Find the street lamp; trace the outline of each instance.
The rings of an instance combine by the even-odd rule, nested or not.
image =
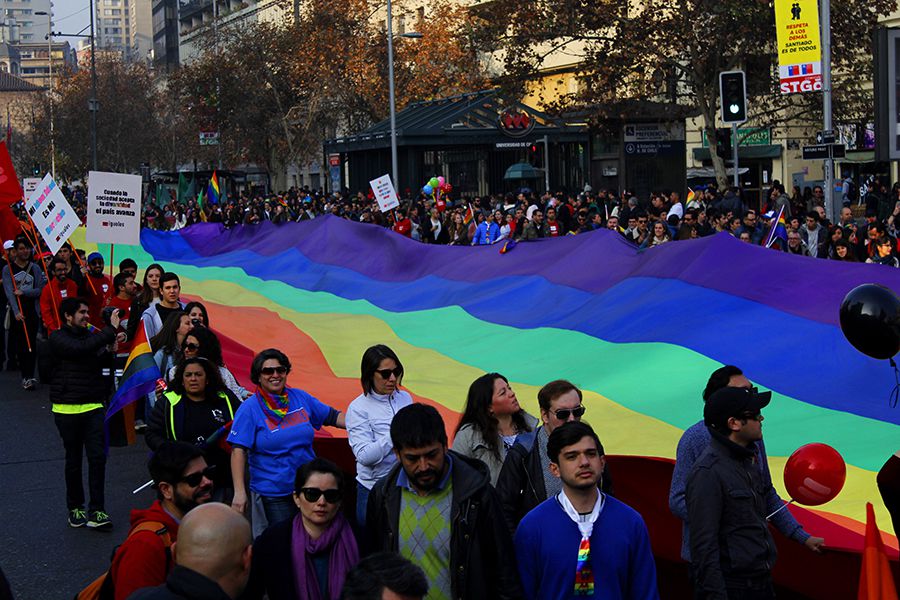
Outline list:
[[[391,177],[395,186],[399,188],[399,182],[397,181],[398,169],[397,143],[396,136],[396,112],[393,51],[392,8],[392,4],[391,0],[387,0],[387,4],[386,8],[387,12],[386,18],[389,83],[389,101],[390,123],[391,145]],[[400,37],[415,39],[421,38],[422,34],[417,32],[401,33]]]
[[[53,94],[52,43],[52,11],[36,11],[33,15],[40,16],[47,16],[48,20],[48,32],[47,36],[48,44],[49,93],[48,95],[49,103],[49,122],[50,140],[51,162],[51,175],[55,181],[55,146],[54,131],[53,108]]]
[[[51,32],[51,34],[60,37],[67,37],[90,38],[91,60],[91,96],[88,101],[91,118],[91,149],[93,170],[97,171],[97,135],[96,114],[99,109],[99,104],[97,100],[97,81],[95,61],[95,47],[94,24],[93,0],[91,0],[90,5],[91,16],[90,27],[91,34],[87,35],[79,33],[77,34],[67,34],[60,32]]]

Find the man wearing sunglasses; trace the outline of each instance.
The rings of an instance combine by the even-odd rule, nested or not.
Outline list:
[[[138,589],[163,585],[173,565],[170,547],[177,539],[180,522],[188,512],[197,506],[208,502],[212,499],[214,466],[208,465],[200,448],[185,442],[164,442],[151,457],[148,467],[157,495],[156,501],[147,509],[134,509],[131,514],[131,527],[129,535],[116,552],[109,573],[113,583],[115,600],[124,600]]]
[[[686,495],[692,571],[696,598],[753,598],[761,600],[775,599],[771,576],[777,553],[767,520],[767,486],[755,462],[756,456],[755,444],[762,439],[762,410],[771,401],[771,392],[760,393],[753,388],[739,387],[723,387],[709,397],[704,408],[704,421],[711,434],[711,443],[696,462],[688,480]]]
[[[533,432],[520,434],[508,452],[496,485],[506,523],[513,535],[519,523],[525,515],[549,497],[557,495],[562,489],[561,481],[551,473],[547,447],[550,434],[558,427],[569,421],[580,421],[585,412],[582,393],[574,384],[565,380],[555,380],[542,387],[538,394],[542,425]],[[611,494],[612,482],[605,465],[600,480],[600,486],[603,492]]]
[[[685,497],[687,480],[698,459],[710,445],[711,433],[702,419],[686,430],[679,441],[676,453],[676,459],[669,496],[670,511],[683,522],[682,558],[690,563],[691,559],[688,522],[688,514]],[[763,440],[761,438],[752,445],[756,455],[755,464],[759,472],[766,490],[765,500],[768,514],[775,513],[771,520],[773,525],[785,536],[805,545],[810,550],[818,552],[824,543],[822,538],[810,536],[796,520],[787,509],[776,512],[784,503],[773,487]],[[727,387],[750,389],[755,389],[739,367],[727,365],[716,370],[711,374],[702,396],[705,403],[715,392]],[[762,392],[761,396],[770,397],[772,392]]]

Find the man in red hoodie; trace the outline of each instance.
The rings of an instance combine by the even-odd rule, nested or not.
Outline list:
[[[177,540],[179,524],[186,513],[195,507],[211,500],[213,488],[211,478],[214,467],[208,466],[200,448],[185,442],[166,442],[160,446],[150,459],[148,466],[157,494],[157,499],[147,510],[134,509],[131,514],[131,531],[139,530],[129,536],[116,551],[109,573],[113,583],[115,600],[126,600],[135,590],[164,584],[167,576],[174,565],[169,546]]]
[[[77,284],[68,277],[69,268],[64,259],[57,257],[51,261],[50,268],[51,280],[42,290],[40,300],[41,317],[48,335],[65,325],[65,321],[59,313],[59,307],[64,298],[74,298],[78,296]]]
[[[110,279],[103,273],[104,267],[104,257],[98,252],[93,252],[88,257],[88,271],[84,288],[89,303],[90,323],[98,328],[103,326],[101,314],[104,308],[108,305],[110,298],[114,293]]]

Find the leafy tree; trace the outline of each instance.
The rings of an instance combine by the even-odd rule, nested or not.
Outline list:
[[[504,87],[522,94],[539,76],[540,67],[549,57],[567,55],[569,62],[578,62],[579,91],[546,102],[550,111],[590,107],[597,122],[634,115],[651,100],[670,105],[668,109],[658,106],[647,116],[663,116],[676,105],[673,115],[696,114],[703,118],[707,139],[713,140],[718,106],[718,73],[742,67],[747,73],[751,100],[748,126],[778,126],[821,123],[821,94],[781,95],[778,83],[773,4],[767,0],[608,0],[589,2],[582,0],[495,0],[486,11],[508,15],[504,22],[490,21],[478,34],[483,41],[498,40],[494,48],[503,58],[505,68]],[[834,121],[872,121],[873,97],[867,82],[872,81],[871,34],[879,18],[897,9],[897,0],[832,0]],[[728,185],[723,161],[711,153],[720,186]]]

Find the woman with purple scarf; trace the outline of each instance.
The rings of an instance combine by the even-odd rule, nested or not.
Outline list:
[[[259,536],[254,544],[250,578],[243,599],[261,599],[265,593],[270,600],[337,600],[340,596],[347,573],[359,562],[359,552],[350,524],[340,510],[345,489],[345,477],[338,467],[328,459],[316,458],[297,469],[293,498],[300,512],[293,518],[270,526]]]

